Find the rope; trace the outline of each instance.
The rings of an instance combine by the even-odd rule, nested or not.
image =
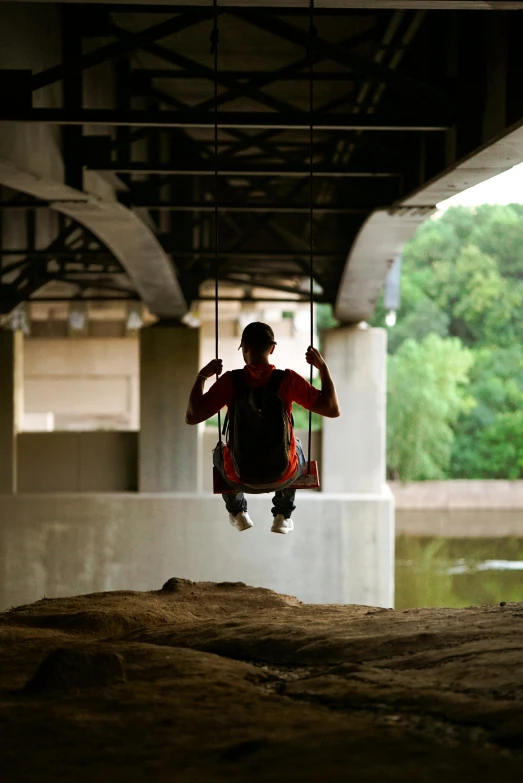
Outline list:
[[[309,13],[309,125],[309,155],[310,159],[309,182],[309,209],[310,229],[309,260],[310,304],[310,345],[313,346],[314,338],[314,311],[313,307],[314,283],[314,228],[313,224],[314,214],[313,203],[314,205],[313,178],[314,171],[313,160],[313,133],[314,129],[313,125],[314,95],[313,91],[314,79],[314,43],[317,31],[314,25],[314,0],[310,0]],[[312,436],[312,412],[309,410],[308,435],[308,464],[307,471],[310,473]],[[313,383],[313,364],[310,368],[310,383]]]
[[[213,28],[211,32],[211,52],[214,56],[214,175],[214,261],[215,283],[215,358],[219,359],[219,261],[218,190],[218,46],[219,40],[218,17],[218,5],[217,0],[213,0]],[[220,457],[223,465],[223,455],[221,417],[221,411],[218,411],[218,441],[220,445]],[[217,373],[216,380],[219,377]]]

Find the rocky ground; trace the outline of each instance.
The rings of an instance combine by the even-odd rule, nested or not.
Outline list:
[[[116,592],[41,601],[0,614],[0,779],[5,783],[13,781],[56,783],[60,781],[205,783],[209,781],[307,783],[329,781],[459,783],[464,781],[510,783],[523,780],[523,604],[476,607],[461,610],[433,609],[395,611],[356,606],[303,605],[294,598],[239,584],[193,583],[172,578],[158,593]]]

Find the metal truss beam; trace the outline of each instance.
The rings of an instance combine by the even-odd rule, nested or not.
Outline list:
[[[523,0],[316,0],[316,11],[322,13],[331,11],[335,13],[348,9],[357,12],[374,11],[378,9],[389,10],[397,9],[402,10],[420,9],[435,10],[461,10],[484,11],[500,10],[504,11],[523,10]],[[262,7],[264,11],[282,12],[282,0],[220,0],[220,8],[246,7],[251,9],[253,6]],[[284,0],[287,4],[284,12],[302,14],[302,10],[309,9],[309,0]],[[143,11],[150,13],[150,9],[143,5],[143,0],[120,0],[126,3],[131,3],[130,7],[125,10],[131,11],[136,8],[132,3],[137,3]],[[184,5],[188,7],[206,6],[209,0],[184,0]],[[172,0],[154,0],[160,13],[166,5],[172,5]],[[105,0],[87,0],[96,4]],[[66,0],[66,2],[80,2],[83,0]],[[115,5],[113,9],[118,10],[123,6]],[[22,0],[26,2],[31,0]]]
[[[25,255],[35,259],[66,259],[75,261],[81,263],[84,259],[89,261],[89,263],[95,263],[98,258],[100,262],[105,261],[116,262],[113,256],[108,250],[88,250],[80,248],[67,248],[59,247],[56,249],[51,248],[36,250],[38,249],[0,249],[0,257],[8,257]]]
[[[32,263],[32,253],[23,250],[16,254],[24,257],[20,261],[6,266],[0,265],[0,316],[8,313],[18,305],[27,299],[47,282],[48,278],[41,266]],[[76,230],[77,226],[72,224],[64,228],[60,233],[48,246],[45,252],[52,254],[65,243]],[[21,270],[13,282],[8,283],[2,282],[2,277],[17,269]],[[9,251],[2,251],[2,255],[9,255]]]
[[[192,108],[171,96],[157,90],[150,89],[149,93],[151,97],[157,97],[159,101],[175,107],[180,110],[188,110],[193,111],[199,107]],[[270,156],[279,158],[283,160],[289,160],[289,155],[279,152],[275,152],[272,146],[267,145],[259,137],[257,148]],[[238,130],[229,129],[228,134],[239,141],[239,144],[248,149],[253,145],[250,143],[249,134]],[[289,107],[286,103],[283,110],[288,111]],[[270,105],[270,101],[267,103]]]
[[[404,94],[417,97],[425,104],[437,101],[437,106],[448,101],[448,97],[440,90],[411,77],[400,74],[377,62],[366,60],[354,54],[338,44],[318,36],[314,40],[314,51],[325,59],[335,62],[352,70],[371,81],[385,84]],[[253,10],[247,11],[237,8],[231,12],[240,19],[296,45],[307,48],[310,42],[308,32],[276,16]]]
[[[230,274],[228,275],[219,275],[219,281],[231,283],[235,285],[262,288],[290,294],[295,294],[299,296],[306,297],[305,301],[310,301],[306,291],[289,286],[282,285],[253,276],[250,276],[248,280],[243,277],[235,277]],[[316,301],[316,295],[313,295],[313,301]]]
[[[104,296],[102,295],[85,295],[82,291],[81,295],[76,294],[70,297],[58,296],[35,296],[29,299],[32,303],[50,303],[54,302],[59,303],[83,302],[104,301],[110,302],[119,301],[141,301],[139,295],[131,292],[127,295],[122,294],[117,296],[113,294]],[[15,308],[21,301],[16,297],[2,296],[0,303],[0,314],[6,314]],[[2,304],[9,306],[3,312],[2,308]]]
[[[205,164],[199,163],[178,164],[130,163],[99,163],[93,162],[88,165],[91,170],[131,174],[154,174],[180,176],[215,176],[214,163]],[[219,176],[236,177],[285,177],[296,178],[307,177],[310,173],[310,167],[306,165],[275,165],[269,164],[258,166],[240,165],[233,165],[229,163],[218,171]],[[374,171],[366,169],[358,170],[355,166],[346,167],[318,164],[314,169],[314,178],[321,178],[394,179],[400,177],[399,173],[378,170]]]
[[[0,108],[0,122],[38,122],[43,124],[147,127],[155,129],[168,128],[214,128],[214,116],[210,113],[199,114],[190,110],[176,111],[133,110],[126,112],[110,109],[94,109],[72,110],[37,108],[30,111],[12,110],[5,106]],[[360,115],[350,114],[316,114],[313,118],[314,129],[318,131],[437,132],[448,130],[451,124],[450,117],[424,117],[413,113],[403,117],[399,111],[391,114]],[[220,112],[218,116],[218,128],[267,129],[306,131],[310,128],[307,113],[291,112],[284,114],[273,112]]]
[[[311,208],[306,205],[292,205],[286,206],[274,204],[236,204],[232,205],[222,204],[218,207],[218,213],[244,213],[248,214],[255,213],[296,214],[309,214]],[[157,202],[151,201],[136,201],[132,204],[134,209],[143,208],[159,211],[178,212],[195,212],[214,213],[215,209],[214,205],[207,202],[195,204],[174,204],[167,202]],[[313,209],[315,214],[368,214],[373,207],[343,207],[320,204],[314,204]]]
[[[212,9],[185,10],[182,14],[135,34],[128,33],[125,39],[108,45],[88,53],[66,63],[45,70],[34,75],[32,79],[32,89],[36,90],[60,80],[102,63],[118,59],[142,47],[147,44],[181,31],[212,15]]]
[[[308,56],[299,60],[268,73],[261,72],[253,75],[249,81],[240,83],[229,80],[229,90],[218,96],[218,106],[246,97],[256,100],[267,97],[264,93],[260,93],[261,88],[280,82],[306,68],[310,67]],[[366,39],[371,35],[375,34],[375,26],[372,29],[348,39],[345,43],[353,45]],[[211,99],[197,105],[198,110],[211,110],[214,106],[214,101]],[[313,62],[317,63],[325,59],[325,52],[317,52]],[[215,77],[212,70],[209,78]],[[350,74],[350,78],[354,79],[355,74]],[[347,51],[342,45],[342,50]]]
[[[309,253],[297,251],[291,251],[282,253],[273,251],[257,252],[259,251],[232,251],[221,251],[217,254],[219,259],[227,259],[232,258],[243,259],[247,261],[269,261],[284,262],[304,258],[309,259]],[[215,255],[214,251],[204,251],[195,249],[183,251],[183,250],[172,251],[171,255],[176,259],[190,258],[195,257],[203,259],[214,259]],[[319,260],[342,259],[346,258],[346,252],[341,251],[339,252],[315,252],[314,257]]]
[[[240,84],[235,81],[224,76],[219,71],[218,76],[218,83],[230,89],[226,92],[218,96],[218,105],[229,102],[240,97],[246,96],[276,111],[288,111],[290,107],[288,103],[261,92],[260,87],[273,83],[279,78],[275,71],[275,76],[270,75],[262,80],[259,76],[248,83]],[[214,70],[173,50],[169,50],[155,44],[151,44],[142,48],[147,52],[186,69],[189,72],[197,74],[210,82],[214,82]],[[196,105],[195,110],[207,111],[214,107],[214,98]],[[127,34],[119,28],[113,28],[114,34],[125,40]]]
[[[339,13],[345,10],[350,10],[362,15],[368,12],[397,9],[402,10],[422,9],[433,10],[512,11],[523,10],[523,0],[315,0],[316,12],[320,14]],[[88,5],[106,5],[110,11],[121,13],[167,13],[167,9],[172,9],[173,4],[172,0],[154,0],[154,5],[145,5],[142,0],[114,0],[109,4],[104,0],[65,0],[66,3]],[[263,8],[264,12],[282,13],[282,0],[220,0],[220,8]],[[309,0],[285,0],[285,15],[302,15],[309,7]],[[189,8],[208,7],[210,0],[186,0],[177,10]],[[34,2],[34,0],[16,0],[20,2]],[[55,2],[55,0],[39,0],[39,2]],[[0,2],[11,2],[14,0],[0,0]]]
[[[133,82],[140,84],[144,81],[148,82],[153,79],[180,80],[210,80],[210,75],[185,69],[166,69],[152,68],[150,69],[134,69],[132,73]],[[314,82],[326,81],[330,83],[339,83],[349,84],[359,81],[357,75],[348,71],[314,71]],[[274,71],[222,70],[219,77],[232,82],[241,81],[248,81],[260,77],[273,78]],[[306,70],[298,71],[299,66],[297,62],[286,76],[278,79],[278,81],[302,81],[309,82],[310,75]]]
[[[278,297],[276,300],[274,297],[232,296],[218,296],[218,302],[228,302],[269,303],[275,303],[279,304],[284,303],[307,303],[310,301],[309,297],[299,296]],[[201,302],[210,301],[214,302],[216,297],[202,296],[198,296],[195,301]],[[329,301],[324,297],[319,297],[315,294],[314,301],[317,303],[326,303]],[[262,288],[267,288],[267,286],[259,286]]]
[[[137,215],[116,202],[99,199],[55,181],[36,176],[21,169],[12,162],[0,160],[0,183],[10,189],[22,192],[40,200],[47,199],[53,209],[84,227],[111,253],[128,275],[150,310],[157,315],[174,319],[183,317],[187,308],[173,265],[154,234]],[[38,268],[38,264],[32,266]]]
[[[270,131],[252,136],[229,129],[229,134],[240,140],[235,144],[230,146],[219,156],[228,159],[245,150],[252,148],[257,148],[274,158],[289,161],[289,155],[264,142],[276,136],[279,131]],[[157,44],[151,44],[144,49],[155,56],[173,64],[179,68],[183,68],[183,73],[197,75],[206,80],[214,81],[214,71],[205,66]],[[267,78],[260,81],[260,86],[268,84],[285,77],[291,77],[308,66],[308,58],[304,58],[280,69],[268,73]],[[373,37],[379,29],[379,24],[352,36],[342,42],[343,46],[354,46]],[[149,87],[148,93],[152,93],[162,102],[180,109],[185,107],[180,101],[171,96]],[[249,93],[252,98],[279,110],[282,105],[274,106],[273,100],[257,89],[256,85],[249,85],[255,89]],[[139,140],[149,135],[151,129],[142,129],[132,134],[132,141]],[[248,90],[245,85],[236,85],[236,89],[241,91],[242,95],[248,94]],[[230,86],[232,80],[220,79],[220,83]],[[316,55],[314,62],[318,63],[325,58]],[[112,27],[115,34],[122,34],[121,29]],[[260,73],[256,72],[253,78],[260,79]],[[201,109],[202,104],[191,109]],[[227,98],[232,99],[230,89]],[[341,103],[346,100],[346,95]],[[222,96],[218,98],[223,101]]]
[[[258,72],[253,77],[255,83],[230,86],[232,81],[219,75],[220,84],[231,87],[225,95],[218,96],[219,104],[246,95],[279,111],[282,105],[276,107],[271,97],[260,91],[260,87],[266,86],[276,81],[291,77],[309,66],[308,56],[267,74],[266,78]],[[157,44],[150,44],[143,50],[157,57],[173,64],[178,68],[183,68],[186,73],[195,75],[196,73],[203,79],[214,81],[214,71],[205,66]],[[371,38],[379,28],[379,24],[374,26],[343,41],[342,46],[356,45]],[[228,157],[252,146],[249,139],[239,142],[233,149],[229,150]],[[266,150],[264,142],[272,137],[274,133],[258,134],[256,141],[258,148]],[[194,108],[211,108],[211,103],[208,101]],[[316,64],[324,60],[324,56],[316,55],[315,60]],[[170,97],[165,96],[168,105],[175,100]]]

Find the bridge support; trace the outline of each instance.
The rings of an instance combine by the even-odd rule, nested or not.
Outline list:
[[[140,422],[138,475],[140,492],[201,492],[200,458],[201,438],[200,428],[187,426],[184,419],[189,393],[199,369],[199,330],[188,328],[180,324],[164,325],[160,323],[140,331]]]
[[[340,419],[325,419],[323,423],[322,478],[322,491],[338,498],[339,503],[350,501],[350,524],[346,528],[347,541],[345,559],[346,579],[351,583],[350,596],[361,595],[359,602],[393,607],[394,597],[394,503],[392,494],[386,483],[386,350],[387,338],[385,330],[361,326],[343,327],[327,333],[325,341],[325,355],[336,383],[342,414]]]
[[[386,351],[387,337],[384,329],[355,327],[341,327],[328,333],[325,340],[325,355],[335,381],[343,417],[338,420],[325,419],[323,423],[323,448],[322,452],[323,470],[322,486],[325,492],[364,493],[382,493],[385,484],[386,462],[385,447],[386,425]]]
[[[23,385],[23,333],[0,329],[0,494],[12,494],[17,492],[17,432],[20,426],[20,420],[22,415]]]

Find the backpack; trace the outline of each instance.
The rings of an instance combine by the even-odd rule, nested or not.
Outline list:
[[[256,388],[249,386],[246,381],[243,370],[236,370],[231,372],[235,396],[229,408],[224,427],[223,434],[228,431],[228,444],[235,471],[243,483],[257,485],[277,483],[283,476],[289,467],[291,439],[293,423],[278,392],[280,386],[285,374],[283,370],[274,370],[265,386]]]

